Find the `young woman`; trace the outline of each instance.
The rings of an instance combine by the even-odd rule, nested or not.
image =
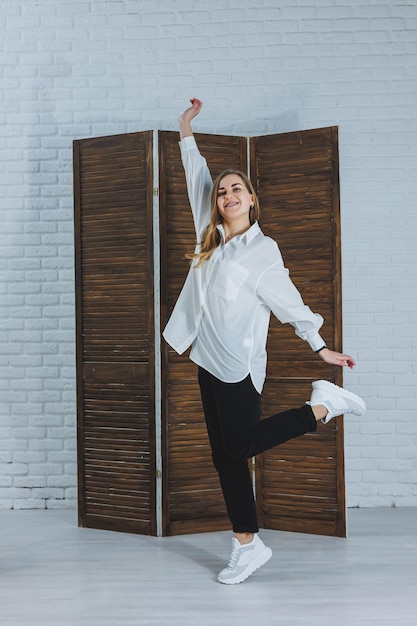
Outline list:
[[[351,413],[362,415],[365,411],[365,404],[358,396],[326,381],[314,381],[311,399],[300,407],[260,420],[260,399],[266,371],[266,341],[271,311],[282,323],[292,323],[296,332],[325,362],[333,365],[353,367],[356,363],[351,356],[328,349],[318,332],[324,319],[310,310],[291,281],[276,243],[262,233],[258,223],[259,205],[252,184],[243,172],[232,170],[224,171],[213,184],[206,161],[197,148],[190,121],[201,111],[202,102],[193,98],[190,105],[179,118],[180,146],[198,244],[192,257],[192,265],[171,317],[163,333],[168,343],[180,354],[192,345],[190,357],[199,367],[198,376],[202,400],[214,465],[218,473],[229,517],[233,528],[232,553],[228,566],[219,573],[218,580],[225,584],[238,584],[271,558],[272,552],[260,539],[251,477],[248,467],[247,459],[288,440],[316,430],[318,419],[326,423],[335,416]]]

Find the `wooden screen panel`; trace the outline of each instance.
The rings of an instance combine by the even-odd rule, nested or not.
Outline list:
[[[230,528],[216,472],[212,466],[211,451],[204,421],[197,378],[197,368],[188,358],[188,352],[179,356],[163,341],[162,352],[162,384],[163,466],[164,470],[163,489],[163,534],[167,535],[194,532],[203,532]],[[161,323],[162,329],[168,320],[187,274],[190,262],[184,256],[194,250],[195,235],[178,143],[179,135],[175,132],[159,132],[161,240],[161,294],[162,302]],[[207,159],[213,178],[227,168],[247,170],[247,143],[246,138],[195,134],[201,152]]]
[[[79,486],[79,522],[81,526],[156,535],[155,509],[154,360],[153,281],[153,259],[152,132],[145,132],[74,141],[74,177],[77,323],[77,391]]]
[[[321,333],[330,348],[341,351],[341,296],[338,149],[337,127],[252,138],[251,142],[251,174],[260,197],[262,230],[278,242],[292,279],[301,292],[305,302],[315,311],[323,315],[325,323]],[[324,426],[320,423],[317,432],[287,443],[260,456],[256,463],[257,502],[261,524],[268,528],[342,536],[346,534],[344,482],[343,417]],[[342,370],[327,365],[311,351],[308,345],[296,337],[292,326],[284,326],[272,318],[268,342],[268,371],[263,396],[263,416],[303,404],[310,398],[312,380],[323,378],[341,385]]]

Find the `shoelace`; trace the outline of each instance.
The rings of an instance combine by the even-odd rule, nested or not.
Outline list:
[[[235,564],[239,555],[240,549],[240,547],[235,547],[232,551],[232,552],[228,566],[228,568],[233,568],[233,567]]]

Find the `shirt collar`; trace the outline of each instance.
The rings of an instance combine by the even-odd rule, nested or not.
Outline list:
[[[242,241],[243,245],[248,245],[255,237],[260,231],[259,223],[256,221],[250,228],[241,235],[237,236],[236,235],[236,239]],[[222,224],[218,224],[217,227],[218,230],[221,234],[223,243],[225,240],[225,233],[224,228]]]

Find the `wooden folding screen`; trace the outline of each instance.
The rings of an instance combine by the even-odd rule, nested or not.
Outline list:
[[[74,170],[77,308],[77,371],[80,525],[124,531],[166,535],[229,528],[217,477],[211,465],[211,455],[203,419],[195,368],[186,355],[179,356],[161,341],[161,385],[162,476],[156,477],[155,412],[152,231],[152,134],[147,132],[74,142]],[[338,196],[337,128],[255,138],[250,141],[250,172],[261,199],[263,230],[278,241],[293,279],[311,308],[326,317],[324,336],[330,347],[341,349],[339,217]],[[256,489],[260,520],[263,527],[340,535],[345,533],[343,446],[343,425],[341,417],[313,434],[289,443],[256,459]],[[160,260],[161,330],[166,324],[190,265],[184,256],[194,248],[195,238],[176,132],[158,132]],[[268,341],[269,367],[264,396],[264,415],[302,403],[309,397],[312,379],[321,378],[341,382],[341,373],[326,365],[287,327],[273,321]],[[213,177],[229,166],[247,171],[247,138],[196,134],[200,149],[208,161]],[[156,482],[162,478],[161,501],[156,502]],[[157,506],[162,511],[158,528]]]
[[[277,240],[292,279],[300,290],[306,303],[326,320],[321,334],[330,348],[340,351],[342,347],[341,306],[340,233],[337,127],[253,138],[251,142],[251,170],[262,208],[262,227],[265,233]],[[269,528],[343,536],[346,532],[344,481],[343,417],[324,426],[320,422],[317,432],[292,441],[261,455],[256,464],[257,502],[261,526]],[[308,345],[296,337],[291,326],[283,326],[272,318],[268,342],[268,362],[267,379],[263,395],[263,411],[265,415],[299,405],[310,397],[312,380],[323,378],[341,385],[342,373],[340,368],[327,365],[311,351]]]
[[[79,524],[84,526],[149,534],[156,534],[155,511],[154,349],[152,211],[152,131],[125,135],[74,141],[75,236],[77,311],[77,382],[79,493]]]

